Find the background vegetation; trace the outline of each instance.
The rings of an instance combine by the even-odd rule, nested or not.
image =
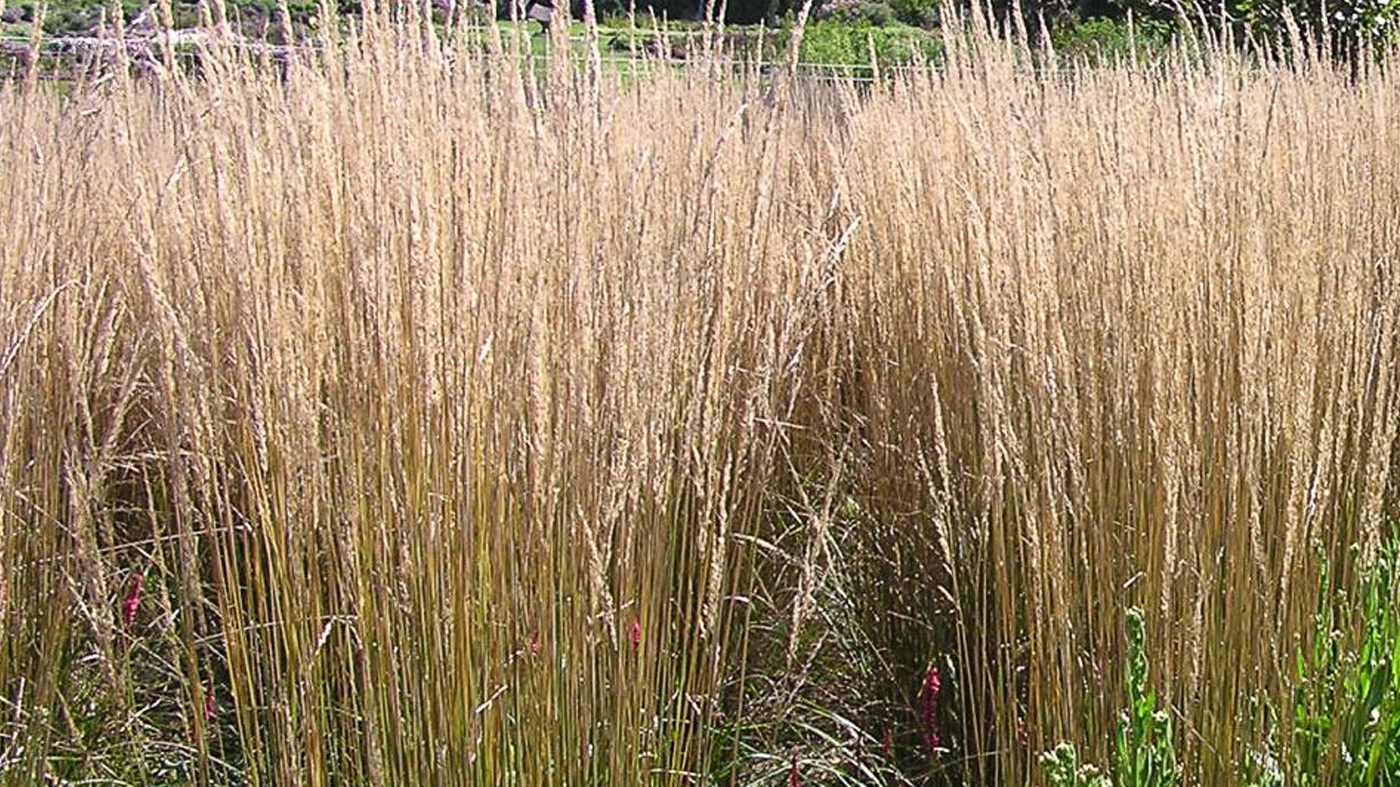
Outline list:
[[[589,57],[526,67],[521,37],[448,35],[412,14],[319,28],[320,45],[281,65],[231,39],[197,42],[198,72],[165,63],[138,80],[123,61],[62,93],[33,76],[0,87],[0,602],[0,778],[9,783],[352,785],[840,784],[1393,785],[1400,782],[1400,585],[1395,579],[1400,486],[1399,103],[1394,59],[1340,68],[1320,49],[1243,53],[1229,37],[1181,39],[1163,62],[1033,69],[1023,39],[945,24],[939,68],[887,74],[874,86],[805,81],[777,71],[718,79],[715,63],[621,75]]]
[[[1067,53],[1095,57],[1121,54],[1131,40],[1146,53],[1163,52],[1182,26],[1228,31],[1236,43],[1261,42],[1283,49],[1295,48],[1301,32],[1344,59],[1357,59],[1396,43],[1400,32],[1400,0],[1230,0],[1224,3],[1181,3],[1174,0],[989,0],[979,3],[941,3],[936,0],[813,0],[809,12],[811,44],[802,57],[821,63],[869,64],[872,49],[884,63],[906,63],[929,56],[937,41],[934,32],[945,15],[961,28],[973,4],[1006,29],[1022,29],[1033,44],[1043,45],[1046,31],[1056,46],[1067,46]],[[711,18],[736,26],[763,24],[770,32],[790,33],[803,9],[803,1],[786,0],[597,0],[592,9],[605,28],[636,36],[636,14],[643,16],[642,33],[656,27],[673,33],[698,32],[697,24]],[[90,35],[112,26],[116,16],[148,33],[160,22],[159,3],[152,0],[13,0],[0,11],[0,34],[22,36],[42,9],[44,30],[51,35]],[[280,42],[286,30],[299,39],[312,35],[321,10],[319,0],[231,0],[217,4],[238,31],[250,37]],[[481,23],[492,18],[506,20],[524,11],[507,0],[428,0],[424,3],[439,26],[460,24],[465,18]],[[197,29],[205,26],[213,4],[192,0],[171,0],[168,20],[176,28]],[[327,6],[340,15],[360,15],[364,10],[364,0],[333,0]],[[554,3],[578,21],[585,16],[587,0]],[[401,0],[389,0],[383,6],[403,6]]]

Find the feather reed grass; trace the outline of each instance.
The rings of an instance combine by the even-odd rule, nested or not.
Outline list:
[[[738,762],[725,758],[770,740],[747,722],[791,710],[804,685],[846,676],[855,746],[885,747],[882,781],[1041,784],[1035,756],[1065,738],[1089,761],[1106,762],[1124,668],[1123,610],[1145,609],[1153,671],[1189,784],[1229,784],[1264,731],[1251,696],[1288,708],[1297,649],[1310,640],[1320,582],[1348,583],[1397,513],[1397,409],[1400,78],[1390,60],[1352,74],[1296,47],[1288,59],[1260,60],[1207,37],[1188,40],[1169,63],[1032,69],[1016,36],[950,32],[940,68],[886,78],[868,90],[663,68],[642,79],[559,58],[544,70],[492,56],[417,16],[369,8],[365,22],[280,66],[218,40],[202,46],[198,76],[171,66],[145,80],[120,67],[61,96],[42,84],[0,84],[0,510],[0,774],[14,784],[85,778],[291,785],[818,783],[835,772],[783,751]],[[941,668],[939,751],[919,752],[919,691]],[[862,639],[839,660],[823,656],[837,607]]]

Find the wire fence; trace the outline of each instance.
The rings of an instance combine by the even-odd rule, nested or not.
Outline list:
[[[20,36],[0,36],[0,78],[18,78],[29,74],[32,65],[36,79],[70,80],[96,69],[109,69],[124,60],[136,72],[161,70],[168,51],[182,64],[195,64],[210,51],[231,48],[247,51],[253,57],[284,63],[298,55],[314,57],[319,47],[316,43],[276,44],[232,34],[221,35],[175,31],[172,35],[131,36],[121,39],[110,36],[71,36],[43,37],[36,41]],[[658,69],[715,66],[711,72],[721,76],[765,76],[791,69],[796,76],[817,81],[837,81],[869,85],[881,77],[927,71],[928,65],[905,63],[863,63],[789,62],[766,59],[714,56],[697,52],[680,55],[650,53],[642,43],[626,54],[612,52],[597,55],[575,45],[587,45],[585,36],[570,36],[564,56],[584,65],[590,61],[631,74]],[[459,50],[482,63],[512,59],[544,65],[557,60],[561,54],[526,52],[492,54],[483,45],[474,52],[472,46]],[[484,43],[485,28],[463,28],[463,33],[479,35]]]

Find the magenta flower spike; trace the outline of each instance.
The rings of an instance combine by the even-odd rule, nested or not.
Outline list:
[[[145,580],[144,574],[138,574],[134,578],[129,591],[122,605],[122,621],[123,627],[129,627],[132,623],[139,607]]]
[[[921,695],[921,720],[924,731],[924,741],[931,755],[936,755],[941,745],[941,740],[937,718],[939,697],[941,690],[941,682],[936,666],[930,665],[927,671]]]

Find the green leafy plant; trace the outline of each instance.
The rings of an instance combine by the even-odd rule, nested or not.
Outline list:
[[[1051,783],[1058,787],[1172,787],[1181,781],[1175,752],[1171,719],[1165,711],[1158,710],[1156,693],[1149,685],[1149,664],[1146,654],[1146,627],[1142,610],[1134,606],[1128,610],[1126,620],[1128,655],[1126,682],[1127,707],[1121,712],[1116,736],[1116,761],[1112,780],[1093,766],[1080,764],[1073,744],[1063,743],[1041,757]]]
[[[1400,532],[1394,533],[1360,571],[1355,596],[1336,591],[1324,572],[1310,652],[1300,651],[1297,658],[1298,681],[1294,696],[1294,729],[1291,767],[1298,785],[1319,784],[1317,775],[1330,765],[1342,774],[1337,783],[1349,785],[1400,785],[1400,676],[1394,667],[1400,659],[1400,605],[1397,601],[1397,561],[1400,557]],[[1348,638],[1340,628],[1345,622],[1359,620],[1359,634]]]
[[[1043,755],[1042,761],[1051,784],[1057,787],[1110,787],[1111,781],[1094,766],[1079,763],[1077,752],[1073,744],[1065,742]]]
[[[1134,606],[1127,612],[1128,668],[1127,681],[1128,707],[1121,713],[1117,741],[1117,765],[1115,772],[1120,787],[1171,787],[1181,781],[1173,743],[1172,725],[1169,714],[1156,708],[1156,693],[1148,684],[1149,665],[1146,656],[1146,630],[1142,611]]]
[[[1357,44],[1369,44],[1381,47],[1395,43],[1400,32],[1400,0],[1330,0],[1320,3],[1297,0],[1236,0],[1231,7],[1234,18],[1245,22],[1251,32],[1267,37],[1282,38],[1288,36],[1290,26],[1306,31],[1308,35],[1319,35],[1327,31],[1336,54],[1355,54]]]

